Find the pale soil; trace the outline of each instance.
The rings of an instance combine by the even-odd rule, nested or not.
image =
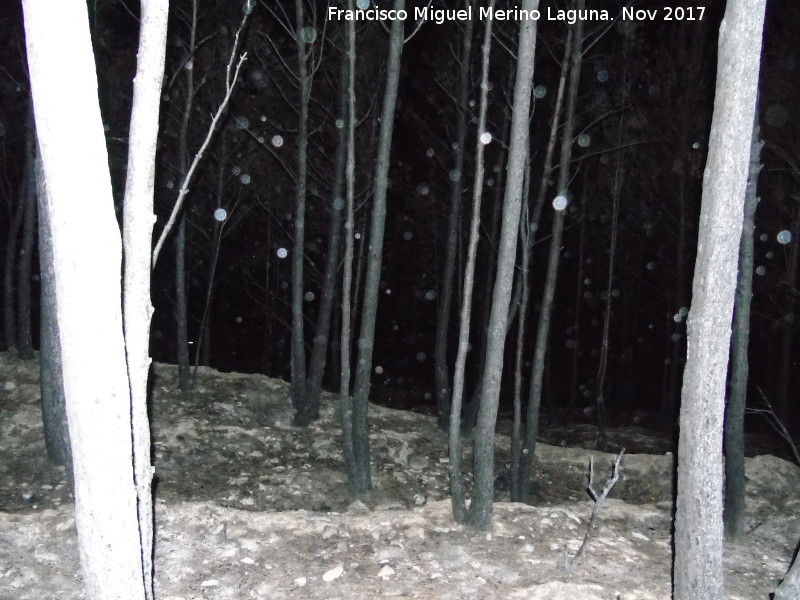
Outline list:
[[[326,397],[321,420],[306,430],[292,427],[287,384],[268,378],[202,369],[195,391],[176,393],[173,367],[158,364],[153,389],[153,430],[156,452],[157,490],[156,589],[159,600],[264,598],[365,599],[388,597],[439,599],[646,600],[670,598],[672,487],[673,461],[665,439],[639,428],[616,428],[611,435],[612,449],[629,448],[622,462],[623,476],[599,511],[598,526],[580,565],[570,573],[563,569],[565,551],[574,555],[584,535],[592,504],[585,490],[590,455],[594,455],[598,489],[608,476],[614,455],[560,444],[591,444],[591,426],[544,430],[542,438],[557,445],[537,445],[535,506],[509,503],[503,477],[499,478],[492,531],[477,533],[452,522],[447,483],[446,438],[429,416],[372,405],[370,411],[374,491],[359,498],[348,497],[344,484],[335,397]],[[46,461],[38,402],[38,369],[35,362],[14,362],[0,354],[0,600],[83,599],[71,500],[64,472]],[[740,543],[725,543],[727,599],[766,599],[786,570],[800,534],[800,467],[766,454],[748,459],[748,533]],[[497,434],[499,470],[508,461],[509,437]]]

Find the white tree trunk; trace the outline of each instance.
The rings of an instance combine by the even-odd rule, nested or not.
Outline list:
[[[120,303],[121,241],[113,205],[107,153],[97,94],[97,83],[86,5],[82,0],[63,0],[53,3],[23,0],[29,70],[38,136],[48,194],[47,205],[51,226],[60,339],[64,370],[64,383],[75,478],[76,525],[84,576],[89,598],[137,600],[145,598],[134,483],[131,434],[130,399]]]
[[[153,523],[151,439],[147,409],[147,385],[150,362],[149,351],[149,332],[153,308],[150,300],[152,229],[155,218],[153,211],[155,161],[162,83],[164,71],[169,0],[143,0],[141,4],[140,38],[129,136],[128,163],[123,216],[123,239],[125,258],[123,299],[125,339],[130,387],[135,481],[145,594],[148,599],[153,599]]]
[[[687,332],[687,360],[682,389],[678,459],[678,489],[675,531],[674,600],[720,600],[723,596],[722,549],[722,491],[723,485],[722,430],[731,327],[744,201],[757,90],[765,0],[729,0],[720,29],[717,83],[707,163],[704,175],[698,246]]]

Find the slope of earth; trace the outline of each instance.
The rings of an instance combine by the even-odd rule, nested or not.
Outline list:
[[[264,598],[363,598],[396,597],[441,599],[498,598],[584,599],[665,599],[670,597],[672,484],[673,460],[670,454],[626,454],[622,462],[622,476],[602,508],[582,562],[570,572],[564,569],[565,558],[579,550],[593,506],[585,491],[590,456],[594,456],[596,488],[603,486],[615,456],[581,448],[538,444],[536,452],[534,507],[509,502],[503,469],[510,453],[508,436],[497,434],[497,500],[491,532],[476,533],[453,523],[449,503],[446,438],[431,417],[370,405],[374,491],[353,499],[344,486],[336,398],[325,397],[320,421],[303,430],[292,426],[288,384],[261,376],[218,372],[201,367],[196,388],[186,394],[175,391],[175,367],[156,364],[152,406],[157,485],[156,589],[160,600]],[[12,360],[0,353],[0,599],[83,598],[71,501],[64,471],[47,463],[41,426],[37,363]],[[786,569],[800,534],[800,468],[770,455],[748,458],[748,533],[740,543],[725,543],[727,599],[766,599]],[[645,430],[622,428],[612,431],[612,442],[630,447],[660,447],[658,439],[648,444]],[[543,438],[556,442],[583,436],[580,431],[543,431]],[[463,464],[471,465],[468,440]]]

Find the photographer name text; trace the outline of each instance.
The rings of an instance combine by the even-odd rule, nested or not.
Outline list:
[[[560,21],[573,24],[579,21],[612,21],[616,19],[606,10],[587,9],[581,10],[554,9],[548,6],[546,10],[502,9],[479,7],[474,10],[472,6],[466,9],[435,9],[428,6],[416,8],[412,11],[375,8],[351,10],[328,6],[328,20],[365,21],[383,21],[406,20],[412,17],[416,21],[429,21],[440,25],[449,21],[469,21],[476,18],[482,21],[488,19],[507,21],[539,20]],[[640,9],[625,7],[616,18],[625,21],[699,21],[703,19],[706,6],[686,7],[667,7]]]

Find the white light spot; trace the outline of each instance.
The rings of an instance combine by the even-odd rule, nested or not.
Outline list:
[[[565,209],[568,203],[567,198],[563,195],[559,195],[554,198],[553,202],[553,206],[555,210],[560,211]]]
[[[251,176],[245,173],[240,176],[240,180],[242,184],[249,184],[251,181]]]
[[[534,97],[538,99],[541,99],[545,97],[547,93],[547,87],[543,85],[537,85],[534,89]]]
[[[225,221],[228,215],[227,216],[227,211],[223,208],[220,207],[215,210],[213,214],[215,220],[219,222],[221,222]]]
[[[304,295],[303,297],[306,302],[310,302],[314,300],[315,296],[313,292],[309,291],[307,291]]]
[[[755,270],[755,271],[757,275],[762,276],[766,274],[766,269],[765,267],[760,265]]]
[[[316,41],[317,35],[316,29],[310,26],[308,26],[303,28],[303,38],[306,43],[312,43]]]
[[[282,146],[284,142],[282,136],[276,134],[271,138],[271,142],[274,147],[278,148]]]
[[[173,189],[174,187],[174,182],[170,180],[171,181],[167,181],[165,185],[167,189]]]
[[[609,76],[608,71],[604,69],[600,69],[597,73],[597,80],[600,82],[605,82],[608,80]]]
[[[410,231],[405,231],[403,234],[403,236],[404,240],[409,241],[413,238],[413,233]]]
[[[580,147],[585,148],[589,146],[591,141],[591,138],[589,134],[580,134],[577,139],[577,143]]]
[[[335,120],[335,125],[337,129],[342,129],[344,126],[344,120],[340,118]]]
[[[358,232],[356,234],[355,232],[354,238],[357,240],[361,239],[361,234],[362,233]]]
[[[431,290],[426,291],[425,295],[425,299],[429,301],[431,301],[435,299],[437,295],[435,291],[431,289]]]
[[[190,58],[189,60],[187,60],[184,66],[185,69],[191,71],[193,68],[193,62]]]
[[[428,148],[426,151],[426,155],[428,158],[432,158],[435,154],[435,152],[433,148]]]
[[[378,374],[382,374],[383,372],[383,367],[379,365],[375,367],[375,373]]]
[[[278,248],[276,253],[277,257],[282,259],[287,257],[288,253],[287,249],[285,248]]]
[[[656,263],[652,261],[649,261],[646,266],[647,270],[652,271],[655,269],[656,265]]]
[[[492,140],[492,136],[490,132],[486,131],[485,131],[481,134],[480,138],[480,142],[484,145],[488,145]]]
[[[781,230],[777,235],[777,241],[781,244],[785,245],[790,243],[792,240],[792,233],[787,230]]]
[[[242,317],[241,316],[237,316],[235,319],[235,321],[237,324],[241,324],[243,321]]]

